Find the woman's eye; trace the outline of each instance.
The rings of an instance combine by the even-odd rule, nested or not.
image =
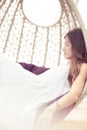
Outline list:
[[[67,44],[65,44],[65,47],[70,46]]]

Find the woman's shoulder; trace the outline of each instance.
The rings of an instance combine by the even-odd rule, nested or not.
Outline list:
[[[82,62],[80,71],[84,71],[86,74],[87,70],[87,63],[83,63]]]
[[[86,69],[87,67],[87,63],[82,63],[81,66],[81,68],[85,68]]]

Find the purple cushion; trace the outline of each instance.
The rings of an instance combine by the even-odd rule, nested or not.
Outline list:
[[[22,65],[23,68],[27,70],[32,71],[32,70],[34,66],[33,64],[23,63],[25,62],[21,62],[18,64]]]
[[[23,68],[27,70],[32,72],[33,73],[37,75],[42,73],[48,70],[49,68],[44,67],[40,67],[33,64],[23,63],[25,62],[20,62],[19,64],[23,66]]]
[[[39,67],[35,65],[34,66],[32,70],[33,73],[37,74],[37,75],[42,73],[48,70],[50,68],[43,67]]]

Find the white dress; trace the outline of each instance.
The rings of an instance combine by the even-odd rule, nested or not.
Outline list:
[[[47,103],[64,94],[70,90],[70,86],[68,82],[67,78],[69,71],[69,66],[60,66],[56,68],[50,69],[47,71],[39,75],[38,76],[24,69],[23,68],[20,64],[10,61],[6,56],[2,56],[0,59],[0,130],[33,130],[36,113],[38,109],[38,107],[42,106],[45,103]]]

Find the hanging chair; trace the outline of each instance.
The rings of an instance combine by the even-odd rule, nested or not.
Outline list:
[[[64,59],[63,53],[62,50],[63,42],[63,38],[67,31],[68,31],[76,27],[81,27],[84,33],[85,39],[86,37],[86,33],[84,25],[80,15],[76,7],[74,2],[71,0],[59,0],[59,1],[61,12],[59,19],[53,24],[49,26],[48,24],[47,26],[39,25],[35,24],[33,21],[28,19],[23,9],[23,4],[24,4],[23,0],[1,0],[0,5],[0,54],[4,53],[10,57],[10,59],[11,59],[17,62],[24,62],[38,65],[39,66],[43,66],[52,67],[60,65],[66,63],[66,62]]]

